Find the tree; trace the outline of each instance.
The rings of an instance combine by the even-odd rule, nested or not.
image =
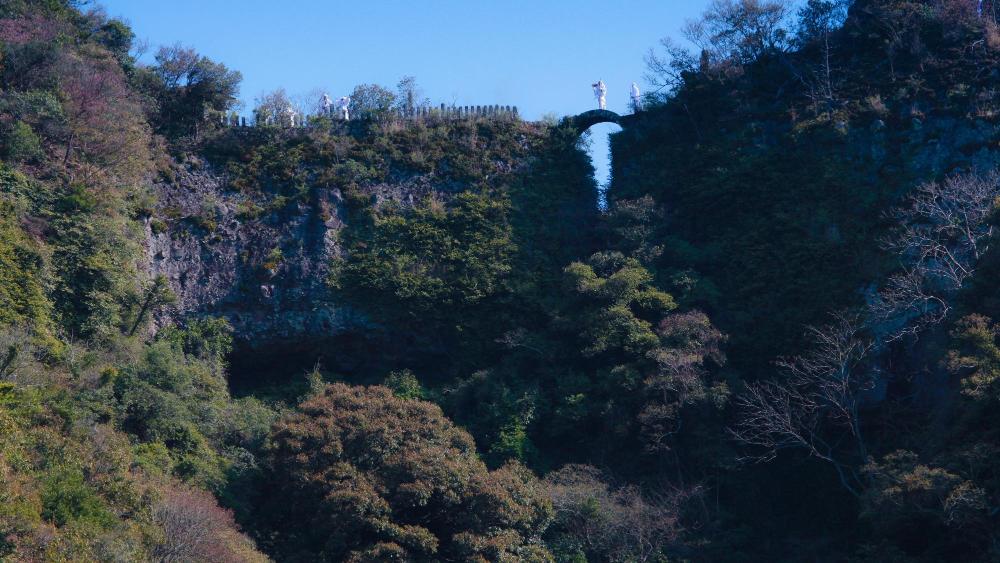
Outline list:
[[[700,47],[707,54],[710,64],[717,65],[729,62],[744,65],[755,61],[765,54],[784,49],[787,45],[788,35],[786,30],[782,27],[789,13],[788,4],[781,0],[713,0],[700,19],[688,21],[683,30],[684,37]]]
[[[286,560],[339,561],[376,561],[392,557],[411,561],[476,560],[549,561],[548,552],[537,542],[550,518],[550,505],[538,481],[525,468],[513,463],[492,472],[478,459],[471,436],[447,420],[437,406],[417,399],[401,399],[386,387],[354,387],[332,383],[274,426],[266,452],[270,472],[270,522],[277,534],[276,549]]]
[[[221,563],[235,563],[264,562],[270,560],[255,550],[253,542],[238,530],[231,512],[219,507],[211,494],[205,491],[184,486],[172,486],[163,491],[162,496],[152,507],[153,520],[163,529],[163,538],[154,546],[152,555],[157,563],[178,563],[192,561],[209,561]]]
[[[575,296],[574,302],[583,306],[571,306],[569,317],[581,337],[583,355],[591,357],[603,354],[619,355],[623,353],[641,357],[655,348],[660,342],[653,329],[653,323],[659,320],[663,314],[677,308],[672,296],[656,288],[651,274],[636,260],[615,252],[594,254],[586,263],[576,262],[566,267],[564,272],[565,284]]]
[[[16,324],[33,325],[36,330],[43,331],[49,329],[52,306],[46,296],[44,272],[44,261],[39,249],[17,224],[17,218],[12,206],[0,200],[0,327]],[[9,171],[3,171],[7,176],[2,179],[16,182],[24,181],[24,177]]]
[[[679,45],[671,37],[664,37],[659,42],[660,51],[651,48],[645,57],[645,61],[647,69],[646,78],[656,89],[656,91],[671,93],[682,86],[686,74],[696,72],[698,68],[696,59],[689,50]]]
[[[822,41],[830,35],[832,31],[843,25],[847,15],[851,0],[808,0],[798,11],[798,24],[795,37],[796,43],[803,46],[816,41]]]
[[[917,321],[901,329],[900,334],[911,333],[928,324],[941,322],[951,310],[951,298],[973,276],[980,260],[989,250],[994,232],[993,219],[1000,193],[1000,174],[993,171],[985,174],[970,173],[953,175],[940,182],[932,182],[921,185],[906,203],[893,211],[891,216],[900,223],[895,234],[884,242],[884,246],[901,257],[902,271],[891,277],[872,307],[873,314],[881,320],[900,319]]]
[[[146,319],[149,313],[163,306],[174,302],[176,298],[169,285],[169,281],[164,275],[157,275],[146,290],[138,311],[135,316],[135,320],[128,332],[128,336],[133,336]]]
[[[162,91],[156,93],[160,103],[160,129],[173,134],[197,134],[200,124],[207,119],[215,120],[229,111],[236,103],[242,76],[238,71],[231,71],[227,67],[178,44],[170,47],[161,47],[155,55],[156,65],[152,66],[154,73],[160,78]]]
[[[349,110],[352,117],[368,119],[379,119],[388,115],[396,102],[396,95],[389,90],[376,84],[362,84],[355,87],[350,96],[351,100]]]
[[[89,181],[98,171],[94,165],[108,172],[131,178],[140,175],[147,169],[150,159],[149,145],[150,141],[149,131],[140,107],[129,91],[119,66],[109,58],[98,59],[81,57],[67,52],[57,64],[67,126],[63,163],[69,166],[75,165],[83,173],[80,179]]]
[[[288,108],[294,107],[287,93],[284,88],[279,88],[269,93],[263,94],[255,100],[254,118],[257,125],[272,125],[279,124]]]
[[[997,343],[1000,328],[987,317],[973,314],[959,320],[951,332],[953,343],[953,349],[949,351],[946,361],[946,366],[949,372],[960,377],[963,394],[977,400],[998,398],[996,383],[1000,378],[1000,347]]]
[[[731,435],[741,444],[759,450],[750,457],[759,461],[772,459],[782,450],[795,449],[828,463],[837,471],[843,487],[855,496],[861,495],[862,485],[858,469],[869,455],[862,429],[861,407],[864,401],[864,393],[872,389],[877,381],[875,371],[865,363],[874,343],[864,335],[859,319],[853,316],[840,316],[833,324],[809,329],[813,339],[812,347],[803,355],[780,360],[778,364],[782,371],[782,379],[750,384],[736,402],[742,413]]]
[[[708,416],[692,415],[691,408],[710,412],[728,401],[728,386],[717,378],[718,369],[726,362],[720,348],[725,339],[702,312],[671,313],[678,307],[671,295],[657,288],[651,273],[637,260],[616,252],[597,253],[584,262],[575,262],[564,268],[564,293],[551,310],[552,320],[547,328],[524,326],[509,331],[500,340],[510,351],[505,372],[490,375],[490,379],[513,376],[522,370],[530,375],[517,392],[506,389],[495,398],[486,398],[494,385],[482,382],[471,409],[505,417],[497,422],[499,439],[515,436],[519,426],[530,423],[531,439],[552,453],[563,450],[570,460],[582,455],[599,456],[634,455],[636,451],[661,452],[674,447],[682,426],[690,431],[710,425]],[[486,417],[479,416],[474,424],[480,425]]]
[[[647,400],[639,415],[644,443],[651,451],[668,449],[670,438],[679,431],[682,425],[682,408],[700,402],[708,402],[718,407],[724,406],[728,400],[729,388],[724,382],[712,381],[712,369],[726,364],[722,347],[726,340],[725,336],[714,327],[706,315],[698,310],[668,315],[659,324],[656,331],[660,339],[660,346],[648,355],[656,361],[656,369],[644,380],[644,389],[647,395]]]
[[[395,98],[397,108],[406,115],[411,115],[416,110],[429,106],[429,100],[423,96],[423,92],[417,84],[415,77],[411,76],[405,76],[397,83],[397,90]]]
[[[964,559],[972,558],[996,538],[991,516],[990,495],[977,484],[946,468],[921,463],[917,454],[900,449],[865,464],[863,471],[870,484],[862,498],[862,516],[884,537],[894,540],[901,545],[909,545],[912,552],[927,544],[926,538],[936,538],[942,545],[942,552],[951,555],[966,552]]]
[[[95,35],[95,39],[108,49],[123,66],[133,62],[129,54],[135,39],[135,34],[125,22],[117,19],[111,19],[102,24]]]
[[[584,465],[568,465],[547,475],[544,482],[552,499],[555,518],[547,539],[564,559],[583,554],[587,561],[640,562],[665,560],[666,552],[680,544],[684,529],[681,523],[682,504],[698,491],[673,491],[644,496],[635,486],[611,488],[597,468]]]
[[[3,142],[3,155],[12,162],[38,162],[45,154],[40,139],[29,124],[18,120],[11,128]]]
[[[16,382],[22,385],[29,385],[36,384],[38,379],[45,373],[38,359],[41,353],[29,332],[19,327],[1,327],[0,332],[0,381]]]
[[[815,45],[819,47],[820,63],[807,71],[808,76],[801,76],[809,90],[814,103],[824,102],[827,111],[831,111],[835,98],[833,59],[833,43],[832,38],[834,31],[842,25],[847,15],[847,10],[850,3],[848,0],[809,0],[798,12],[799,21],[795,40],[803,49]]]

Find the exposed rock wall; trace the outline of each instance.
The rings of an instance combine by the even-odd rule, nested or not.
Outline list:
[[[345,224],[340,192],[333,190],[316,190],[313,206],[293,203],[282,209],[267,210],[265,202],[225,189],[226,177],[208,167],[187,167],[181,169],[172,183],[157,183],[154,187],[159,200],[156,218],[146,221],[147,251],[151,275],[166,275],[177,298],[176,304],[161,313],[160,322],[190,315],[223,316],[231,322],[239,339],[252,343],[326,337],[347,330],[364,322],[356,312],[334,303],[327,286],[330,262],[339,255],[338,234]],[[251,216],[246,209],[266,209],[260,216]]]

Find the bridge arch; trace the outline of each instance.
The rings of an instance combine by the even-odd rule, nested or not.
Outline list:
[[[596,109],[584,112],[574,116],[568,116],[563,119],[563,123],[569,125],[581,136],[590,133],[589,142],[586,147],[593,169],[595,183],[597,190],[597,205],[602,210],[607,208],[607,193],[611,180],[610,139],[612,134],[622,131],[626,125],[631,124],[632,115],[622,116],[612,111]]]
[[[602,110],[598,109],[584,112],[574,116],[570,116],[566,118],[577,130],[582,132],[599,123],[613,123],[625,129],[631,123],[633,115],[622,116],[610,110]]]

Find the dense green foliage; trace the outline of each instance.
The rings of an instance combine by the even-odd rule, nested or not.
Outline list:
[[[16,323],[34,325],[41,331],[49,330],[51,322],[51,307],[42,285],[44,261],[36,245],[32,245],[24,233],[14,222],[13,214],[9,209],[0,211],[0,291],[0,324],[8,325]]]
[[[938,218],[924,206],[909,225],[904,209],[916,187],[957,171],[977,171],[985,178],[996,165],[995,93],[989,72],[1000,56],[990,2],[980,17],[976,2],[859,0],[852,2],[806,2],[794,36],[775,32],[766,14],[781,3],[720,2],[712,5],[702,34],[717,28],[722,13],[734,35],[703,35],[701,62],[666,43],[667,54],[650,62],[670,93],[653,97],[640,119],[613,139],[614,167],[609,228],[627,254],[646,260],[655,278],[676,294],[679,304],[702,307],[727,335],[730,375],[752,385],[733,387],[738,408],[726,413],[743,455],[766,459],[770,465],[735,467],[714,475],[721,507],[711,519],[739,532],[714,542],[726,552],[708,551],[718,559],[990,560],[995,527],[990,516],[997,490],[990,476],[991,424],[987,420],[995,357],[993,251],[964,262],[967,269],[941,303],[957,308],[925,325],[919,319],[937,305],[893,318],[890,304],[918,298],[943,278],[924,279],[921,286],[906,286],[901,272],[920,276],[942,263],[920,264],[933,238],[915,240],[935,227],[943,234],[961,221]],[[948,194],[941,190],[932,199],[942,209],[972,205],[974,193]],[[896,237],[914,237],[896,255]],[[984,217],[992,214],[993,196],[986,195]],[[733,46],[733,36],[758,44]],[[763,35],[740,34],[757,24]],[[814,432],[809,435],[780,434],[787,430]],[[783,539],[769,544],[761,539],[777,535]],[[943,235],[946,249],[957,242]]]
[[[150,66],[134,60],[130,27],[66,0],[0,2],[0,559],[16,561],[263,561],[267,555],[283,561],[989,561],[998,558],[1000,358],[1000,252],[995,243],[1000,102],[995,89],[1000,40],[993,4],[961,0],[810,0],[794,6],[775,0],[718,0],[684,33],[704,51],[692,55],[668,41],[648,59],[653,83],[663,86],[613,139],[613,181],[601,210],[582,132],[565,123],[526,123],[514,118],[397,120],[396,112],[426,106],[412,77],[394,91],[372,84],[355,89],[353,119],[291,128],[261,118],[288,108],[283,90],[260,99],[257,128],[219,128],[219,118],[233,108],[240,74],[181,45],[160,50]],[[202,236],[210,246],[233,221],[254,225],[315,224],[331,259],[322,297],[359,321],[322,333],[247,343],[235,297],[264,292],[303,252],[270,240],[235,257],[250,279],[227,296],[229,320],[167,307],[183,295],[168,275],[153,275],[143,240],[165,234],[180,246]],[[156,197],[185,197],[181,167],[221,180],[191,217]],[[237,203],[225,224],[214,194]]]
[[[139,88],[132,83],[138,70],[129,53],[133,32],[123,23],[94,12],[82,13],[67,1],[4,3],[0,10],[0,128],[3,162],[0,166],[0,500],[0,559],[15,561],[137,561],[141,560],[266,561],[205,488],[222,493],[230,476],[253,468],[253,456],[277,413],[253,400],[231,401],[224,379],[229,340],[226,321],[192,320],[186,328],[166,328],[153,340],[148,331],[152,310],[169,300],[169,287],[144,275],[141,219],[146,175],[154,166],[155,147]]]

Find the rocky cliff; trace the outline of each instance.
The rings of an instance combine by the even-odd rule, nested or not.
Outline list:
[[[361,309],[340,299],[329,288],[331,265],[345,256],[344,238],[352,209],[392,207],[406,209],[430,198],[444,202],[466,189],[499,189],[531,168],[531,144],[538,139],[539,128],[520,122],[471,122],[416,123],[391,131],[329,134],[325,131],[298,132],[264,131],[256,137],[240,137],[236,132],[225,139],[228,149],[250,153],[279,146],[309,147],[310,156],[295,161],[285,153],[269,156],[267,166],[288,164],[283,176],[270,169],[247,171],[244,158],[190,155],[151,187],[158,201],[153,215],[144,222],[149,274],[167,276],[177,301],[159,312],[158,325],[203,315],[224,317],[232,324],[238,342],[253,348],[275,343],[300,348],[372,326]],[[406,152],[380,146],[382,153],[373,152],[369,144],[405,144]],[[322,152],[329,143],[347,151],[330,159]],[[420,160],[394,161],[393,153],[407,159],[423,154]]]
[[[259,217],[250,217],[246,210],[259,205],[262,199],[226,189],[228,179],[225,174],[206,165],[198,167],[188,164],[181,168],[174,181],[157,183],[154,187],[159,200],[157,218],[146,221],[147,253],[152,275],[166,275],[177,298],[175,305],[162,312],[163,320],[176,320],[188,315],[222,316],[228,319],[241,339],[251,342],[271,340],[291,340],[313,335],[337,333],[363,322],[352,309],[334,304],[327,286],[330,262],[341,252],[336,237],[345,224],[341,196],[338,190],[316,189],[314,205],[293,203],[282,209],[266,211]]]

